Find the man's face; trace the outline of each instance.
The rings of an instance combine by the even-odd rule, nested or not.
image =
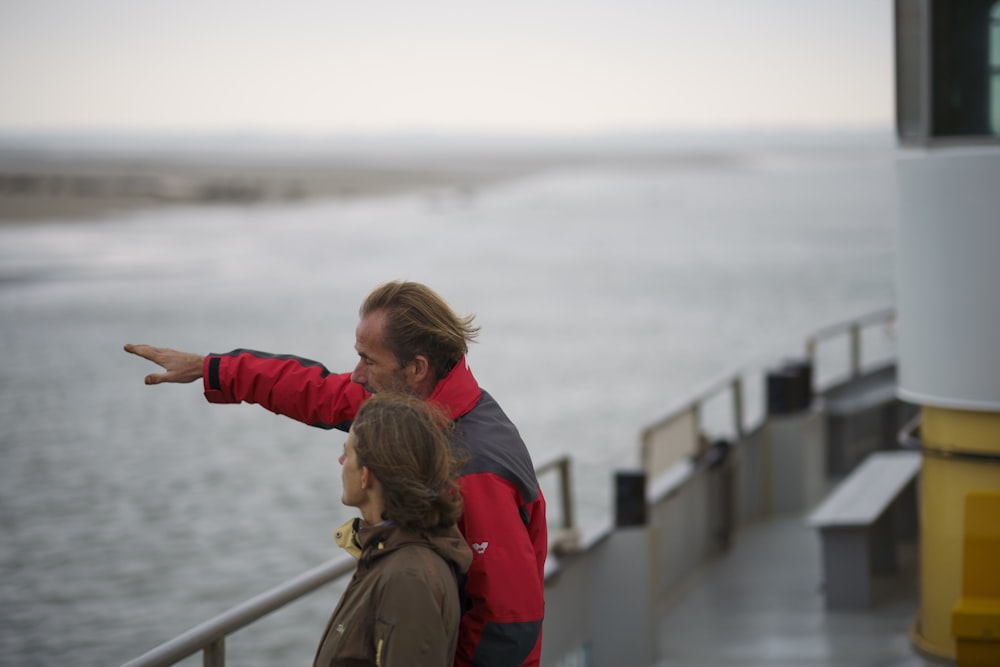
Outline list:
[[[377,311],[362,317],[356,329],[356,341],[355,348],[360,358],[351,375],[352,381],[363,386],[366,390],[373,394],[382,391],[395,391],[413,393],[407,382],[404,368],[399,365],[395,356],[383,343],[383,333],[386,316],[385,311]]]

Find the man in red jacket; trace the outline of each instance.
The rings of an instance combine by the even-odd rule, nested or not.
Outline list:
[[[547,552],[545,504],[529,454],[516,429],[493,398],[479,387],[467,364],[468,344],[479,334],[471,316],[459,317],[435,292],[417,282],[390,282],[376,288],[361,306],[355,347],[360,359],[352,373],[334,374],[317,362],[288,355],[277,356],[245,349],[205,356],[145,345],[125,345],[125,350],[162,366],[165,372],[147,375],[145,384],[186,383],[202,378],[206,400],[215,403],[256,403],[272,411],[320,428],[348,430],[360,404],[376,391],[404,391],[440,405],[456,422],[451,443],[468,458],[460,480],[465,510],[459,525],[475,556],[462,592],[469,609],[462,616],[455,665],[496,666],[539,665],[544,607],[544,563]]]

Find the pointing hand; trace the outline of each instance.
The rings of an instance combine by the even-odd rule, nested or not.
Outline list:
[[[128,352],[144,358],[162,367],[166,372],[149,374],[144,379],[146,385],[153,385],[163,383],[189,383],[201,378],[205,356],[197,354],[177,351],[169,348],[163,348],[142,344],[126,344],[123,349]]]

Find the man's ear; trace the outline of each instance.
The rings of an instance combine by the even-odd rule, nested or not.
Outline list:
[[[428,358],[424,355],[418,354],[411,360],[410,365],[413,382],[421,383],[427,380],[431,372],[431,369]]]

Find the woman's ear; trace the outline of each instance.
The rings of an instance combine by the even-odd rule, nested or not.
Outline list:
[[[371,483],[372,475],[370,469],[366,466],[362,466],[360,473],[360,477],[361,487],[364,490],[370,487]]]

